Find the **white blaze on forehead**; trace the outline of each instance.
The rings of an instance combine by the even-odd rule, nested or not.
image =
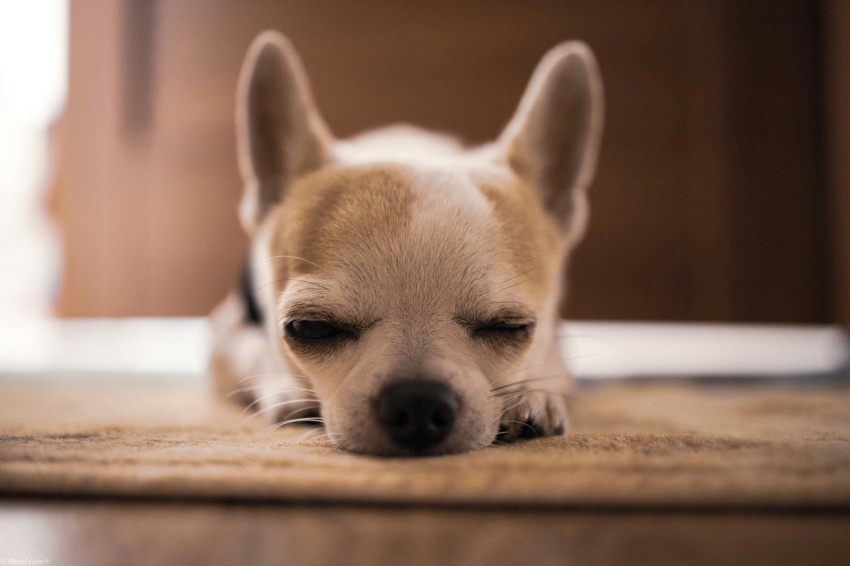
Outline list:
[[[499,225],[492,216],[492,206],[466,174],[434,169],[415,169],[413,173],[415,180],[412,186],[416,197],[411,201],[410,224],[400,239],[398,250],[404,255],[395,276],[403,278],[409,307],[439,308],[438,304],[456,310],[459,301],[467,302],[473,298],[482,302],[490,291],[492,282],[509,277],[499,266]]]
[[[448,171],[434,170],[416,170],[414,186],[416,197],[412,205],[412,218],[411,233],[414,237],[423,233],[429,233],[436,228],[451,230],[446,236],[459,235],[474,228],[489,229],[491,224],[490,220],[491,204],[480,192],[467,175]]]

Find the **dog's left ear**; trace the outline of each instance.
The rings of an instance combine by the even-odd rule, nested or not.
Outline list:
[[[252,233],[271,207],[281,201],[287,189],[296,178],[317,169],[329,161],[332,136],[316,108],[299,58],[291,44],[282,34],[274,31],[266,31],[259,35],[250,46],[241,71],[237,96],[236,126],[240,168],[245,186],[240,212],[241,223],[248,233]]]
[[[519,176],[527,180],[535,187],[546,209],[552,213],[564,231],[571,234],[582,231],[586,212],[586,191],[593,178],[602,135],[604,106],[602,84],[596,61],[590,49],[584,43],[572,41],[558,45],[546,54],[535,71],[518,108],[499,140],[509,164]]]

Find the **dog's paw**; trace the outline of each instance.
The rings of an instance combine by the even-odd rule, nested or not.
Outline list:
[[[516,397],[511,396],[505,403],[506,407],[501,418],[497,442],[507,442],[515,440],[560,435],[566,434],[568,426],[568,415],[565,397],[559,393],[539,392],[525,392]]]

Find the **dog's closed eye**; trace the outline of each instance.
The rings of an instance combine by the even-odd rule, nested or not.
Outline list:
[[[467,311],[455,317],[456,322],[465,327],[472,337],[485,341],[512,342],[522,342],[530,338],[533,333],[536,321],[534,315],[528,308],[518,305],[512,308],[500,308],[490,312],[483,312]]]
[[[505,339],[523,339],[529,337],[534,327],[534,323],[530,321],[495,320],[483,324],[477,325],[472,328],[473,334],[477,337],[488,339],[490,338]]]
[[[317,320],[294,320],[285,324],[284,329],[287,337],[301,341],[324,341],[334,339],[356,338],[356,333],[351,329],[340,327],[333,323]]]

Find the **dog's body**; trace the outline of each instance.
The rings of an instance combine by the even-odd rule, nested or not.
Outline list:
[[[233,292],[213,314],[215,342],[212,364],[220,393],[237,396],[276,422],[322,420],[329,436],[343,449],[370,454],[437,454],[477,449],[500,439],[564,433],[567,419],[564,397],[570,379],[559,354],[556,330],[566,260],[583,233],[587,218],[586,190],[592,177],[601,136],[602,108],[601,83],[592,54],[582,43],[565,43],[552,50],[541,62],[513,120],[496,143],[466,150],[453,140],[408,127],[389,128],[345,141],[334,141],[315,108],[300,63],[288,42],[276,32],[265,32],[252,45],[241,74],[237,116],[241,169],[247,185],[239,216],[253,243],[243,288]]]

